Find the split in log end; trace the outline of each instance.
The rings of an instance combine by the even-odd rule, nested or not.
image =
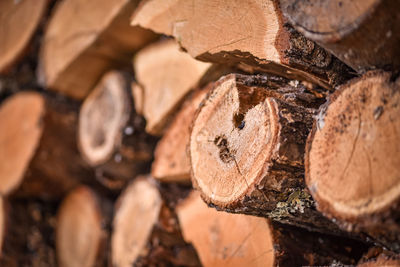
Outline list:
[[[231,205],[240,199],[263,178],[264,164],[271,156],[278,141],[279,127],[276,101],[272,98],[267,98],[268,92],[265,88],[247,86],[237,80],[235,75],[229,75],[217,82],[213,90],[205,101],[203,101],[202,106],[198,112],[193,125],[190,142],[190,155],[194,182],[201,191],[207,202],[223,206]]]
[[[306,182],[321,211],[332,217],[351,220],[358,218],[359,223],[366,222],[364,215],[371,215],[388,209],[400,198],[400,161],[398,140],[400,140],[400,104],[400,91],[399,82],[390,82],[390,74],[381,72],[371,72],[361,78],[355,80],[339,89],[331,98],[328,105],[321,110],[308,141],[306,157]]]

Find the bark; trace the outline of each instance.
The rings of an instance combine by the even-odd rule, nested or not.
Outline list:
[[[90,95],[87,97],[82,106],[79,115],[79,130],[78,139],[80,152],[90,166],[95,167],[97,179],[110,189],[120,189],[129,180],[141,173],[148,172],[156,139],[144,132],[144,119],[133,111],[132,98],[129,86],[129,76],[125,75],[122,72],[112,71],[104,75],[102,79]]]
[[[10,0],[6,0],[0,2],[0,73],[6,73],[10,71],[21,58],[24,54],[42,19],[46,11],[49,0],[42,0],[38,1],[32,0],[17,2]]]
[[[111,253],[113,266],[121,267],[128,266],[200,266],[198,261],[197,254],[191,246],[184,242],[179,227],[176,216],[170,206],[166,198],[162,198],[154,182],[146,178],[142,177],[137,179],[130,185],[126,189],[117,201],[113,227]],[[134,244],[131,246],[126,246],[126,244]]]
[[[62,267],[69,267],[80,266],[84,267],[99,266],[107,266],[107,238],[109,233],[103,227],[106,221],[100,207],[99,197],[89,188],[85,186],[81,186],[71,191],[63,201],[58,209],[56,233],[56,248],[58,265]]]
[[[357,266],[360,267],[368,267],[389,266],[400,266],[400,255],[394,253],[383,249],[379,247],[373,247],[366,253],[358,263]]]
[[[30,198],[28,199],[10,199],[6,200],[4,219],[5,219],[4,235],[4,239],[0,261],[0,266],[19,267],[49,267],[56,266],[56,258],[54,246],[55,211],[57,203],[53,202],[44,202],[40,200]]]
[[[136,27],[129,27],[129,17],[137,5],[138,1],[128,1],[124,0],[112,1],[102,1],[70,0],[57,3],[46,31],[40,53],[40,65],[38,69],[38,77],[43,87],[51,89],[77,99],[83,99],[95,85],[103,73],[110,69],[129,65],[129,60],[134,52],[153,40],[157,37],[149,31]]]
[[[307,143],[305,160],[306,172],[306,182],[319,210],[327,216],[333,219],[343,228],[349,231],[359,232],[368,234],[375,241],[395,251],[400,252],[400,231],[398,206],[400,193],[399,186],[400,160],[398,156],[400,152],[398,144],[400,123],[400,93],[399,80],[392,80],[390,73],[377,71],[367,73],[363,77],[354,80],[340,88],[321,109]]]
[[[348,68],[343,64],[313,42],[306,39],[292,28],[283,17],[278,4],[274,1],[249,0],[243,1],[233,0],[217,1],[187,1],[183,0],[177,1],[171,0],[165,1],[161,4],[155,0],[143,1],[131,18],[131,25],[138,25],[166,35],[174,36],[184,50],[197,59],[227,64],[238,64],[244,68],[271,73],[293,79],[306,80],[326,88],[339,84],[348,77]]]
[[[306,139],[312,124],[314,112],[321,100],[312,94],[301,84],[277,76],[248,76],[233,74],[221,78],[215,85],[208,97],[202,102],[194,120],[190,140],[190,154],[192,170],[192,181],[195,188],[199,189],[205,201],[218,209],[236,213],[242,213],[267,217],[282,222],[322,231],[337,231],[338,229],[315,209],[314,202],[305,186],[303,157]]]
[[[147,121],[146,130],[149,134],[161,135],[181,104],[184,98],[190,90],[197,86],[200,80],[210,67],[210,64],[194,60],[188,55],[179,50],[179,45],[173,40],[165,40],[146,47],[137,54],[134,59],[134,68],[137,80],[142,89],[142,112]],[[135,88],[137,92],[141,88]]]
[[[7,99],[2,105],[0,111],[0,124],[2,129],[8,129],[0,134],[0,142],[4,145],[0,145],[0,176],[8,178],[3,180],[0,188],[3,195],[7,195],[14,192],[19,196],[33,196],[43,198],[58,198],[66,192],[81,182],[94,184],[93,172],[79,155],[76,142],[76,131],[78,104],[65,99],[48,95],[44,96],[34,92],[21,92]]]
[[[359,72],[363,72],[370,69],[381,68],[392,70],[396,70],[400,64],[400,56],[398,49],[400,42],[400,38],[399,34],[400,28],[400,18],[398,8],[398,1],[394,0],[343,1],[336,0],[334,1],[306,1],[280,0],[283,9],[285,14],[295,27],[307,37],[317,42],[323,47],[335,55],[344,62]]]
[[[157,145],[155,152],[155,158],[152,164],[152,176],[157,179],[163,182],[175,182],[190,183],[190,160],[187,149],[188,149],[190,136],[190,128],[196,111],[200,103],[205,97],[211,86],[210,86],[200,90],[194,91],[185,101],[181,108]]]
[[[198,253],[203,266],[255,266],[324,266],[334,264],[355,264],[366,250],[366,246],[356,241],[314,233],[277,223],[272,223],[266,219],[239,214],[235,215],[208,208],[197,193],[195,191],[176,208],[185,240],[193,244]]]

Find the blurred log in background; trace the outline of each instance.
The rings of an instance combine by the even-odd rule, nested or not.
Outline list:
[[[69,267],[114,266],[118,267],[141,266],[400,266],[400,87],[399,83],[400,5],[399,0],[313,1],[273,0],[111,0],[0,0],[0,266],[56,266]]]

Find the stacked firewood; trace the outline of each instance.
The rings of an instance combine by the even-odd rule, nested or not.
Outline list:
[[[139,266],[400,266],[400,77],[400,0],[314,1],[266,0],[0,0],[0,266],[54,266],[71,267],[112,266],[118,267]]]

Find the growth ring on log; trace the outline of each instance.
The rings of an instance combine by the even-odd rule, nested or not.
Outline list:
[[[34,154],[42,135],[43,127],[41,121],[45,112],[45,103],[43,98],[39,94],[31,92],[22,92],[6,100],[2,105],[0,109],[0,143],[0,178],[1,176],[0,192],[2,195],[7,194],[15,189],[21,183],[27,168]]]
[[[117,72],[110,72],[104,76],[99,85],[94,89],[83,103],[79,116],[79,141],[82,154],[89,163],[93,165],[97,165],[103,163],[108,160],[115,149],[121,142],[123,129],[129,118],[130,106],[128,102],[130,99],[126,92],[126,83],[122,75]]]
[[[191,135],[190,146],[190,152],[193,176],[197,185],[204,195],[211,197],[210,202],[224,206],[231,203],[245,195],[248,190],[262,179],[267,168],[265,164],[276,148],[279,131],[277,112],[277,106],[274,99],[267,97],[267,92],[264,88],[240,86],[236,82],[235,75],[228,75],[215,86],[219,90],[214,90],[204,103],[195,120]]]
[[[389,207],[400,195],[400,148],[399,144],[400,136],[400,99],[399,80],[395,83],[389,81],[390,77],[389,73],[373,72],[353,82],[342,87],[331,99],[328,107],[322,110],[309,138],[305,163],[306,167],[306,182],[312,194],[318,203],[319,209],[340,218],[349,218],[373,213]]]
[[[353,30],[367,17],[382,0],[361,0],[357,1],[327,0],[300,1],[286,0],[280,0],[282,7],[288,14],[291,20],[301,29],[306,32],[307,36],[311,36],[315,41],[328,40],[333,41],[338,38]]]

